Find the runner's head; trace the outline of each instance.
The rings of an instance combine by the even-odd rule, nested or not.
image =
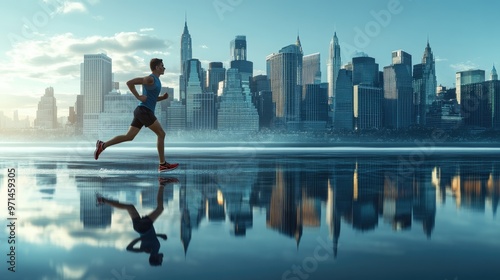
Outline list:
[[[156,72],[155,71],[159,72],[159,74],[163,74],[165,70],[165,68],[162,59],[156,58],[152,58],[150,62],[150,68],[152,72]]]
[[[149,261],[150,265],[153,266],[158,266],[162,265],[163,259],[163,254],[161,253],[157,254],[153,254],[153,252],[150,256]]]

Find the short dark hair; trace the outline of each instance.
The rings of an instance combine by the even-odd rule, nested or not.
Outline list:
[[[150,63],[150,67],[151,71],[154,71],[156,67],[161,65],[163,63],[162,59],[156,58],[152,58],[154,59],[151,59]]]
[[[161,253],[159,254],[150,254],[149,261],[150,265],[153,266],[161,266],[163,261],[163,254]]]

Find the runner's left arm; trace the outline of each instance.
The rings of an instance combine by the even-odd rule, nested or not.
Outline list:
[[[133,246],[140,240],[141,240],[140,236],[139,238],[137,238],[131,241],[131,242],[126,248],[127,251],[134,252],[142,252],[142,250],[138,248],[134,248]]]

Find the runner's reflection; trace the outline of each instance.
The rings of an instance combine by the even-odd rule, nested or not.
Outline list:
[[[127,210],[132,220],[133,228],[140,236],[130,242],[126,249],[131,252],[135,252],[139,253],[142,252],[150,254],[149,260],[150,266],[158,266],[162,264],[163,258],[163,254],[159,252],[160,244],[158,238],[162,238],[163,240],[167,240],[167,234],[157,234],[153,224],[162,213],[164,209],[163,204],[163,196],[164,188],[166,184],[179,182],[177,178],[159,178],[159,184],[157,196],[157,207],[148,215],[141,217],[134,205],[131,204],[121,203],[117,201],[105,198],[101,194],[96,194],[96,200],[98,205],[107,204],[115,208]],[[134,247],[139,241],[140,241],[139,247]]]

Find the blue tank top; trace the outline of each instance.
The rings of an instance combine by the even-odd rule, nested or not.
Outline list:
[[[143,90],[142,88],[143,95],[147,95],[147,99],[146,102],[141,102],[140,101],[139,106],[143,106],[149,109],[153,112],[154,112],[158,97],[162,87],[159,78],[152,74],[149,75],[152,76],[154,80],[154,84],[152,85],[143,85]]]
[[[154,253],[158,253],[160,248],[160,243],[156,235],[156,233],[154,227],[151,227],[151,229],[144,233],[140,234],[141,239],[141,243],[140,248],[144,250],[146,249],[150,249]]]

